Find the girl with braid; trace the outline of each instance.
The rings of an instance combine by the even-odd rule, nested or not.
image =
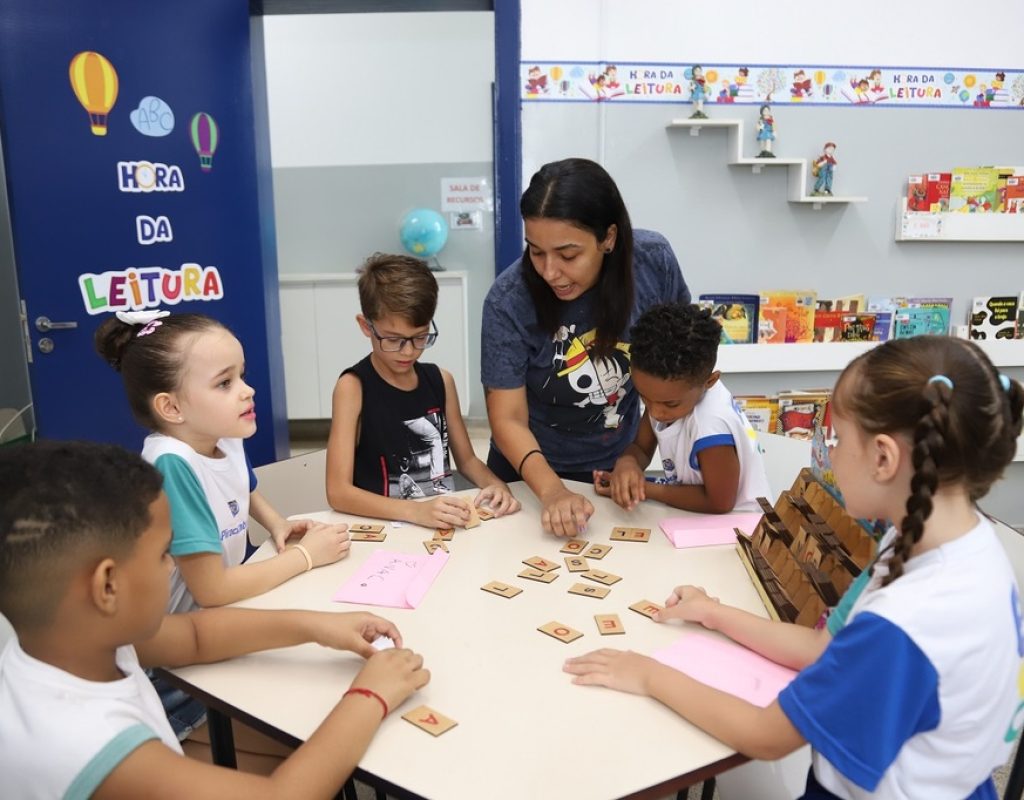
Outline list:
[[[809,742],[814,752],[804,798],[997,798],[990,773],[1008,760],[1021,727],[1020,675],[1024,644],[1018,587],[992,525],[976,506],[1012,460],[1021,430],[1024,389],[996,371],[983,352],[970,341],[934,336],[889,341],[854,360],[840,376],[833,398],[833,468],[851,515],[898,521],[883,539],[870,579],[852,606],[844,626],[832,634],[768,620],[722,605],[695,586],[677,587],[656,621],[683,620],[716,630],[782,664],[803,670],[769,707],[761,708],[697,682],[682,673],[635,653],[602,649],[568,661],[564,668],[581,685],[599,685],[653,697],[735,749],[755,759],[777,760]]]

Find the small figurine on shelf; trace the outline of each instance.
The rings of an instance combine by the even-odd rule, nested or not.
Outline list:
[[[707,97],[707,91],[706,80],[704,76],[703,69],[700,65],[694,65],[691,70],[690,91],[691,89],[690,100],[694,107],[694,111],[690,116],[691,119],[707,119],[708,115],[703,112],[704,103]]]
[[[812,196],[832,196],[833,175],[837,163],[834,154],[836,147],[835,142],[826,142],[823,148],[823,153],[812,162],[812,174],[816,179],[812,192]]]
[[[765,104],[760,107],[759,116],[757,123],[757,134],[756,139],[762,148],[756,157],[759,158],[774,158],[776,157],[772,151],[772,143],[775,139],[775,126],[774,119],[770,105]]]

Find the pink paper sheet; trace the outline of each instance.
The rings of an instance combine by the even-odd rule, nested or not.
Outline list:
[[[700,633],[687,633],[673,644],[652,654],[653,658],[661,663],[680,671],[700,682],[765,708],[774,701],[781,690],[793,680],[798,672],[777,664],[738,644]]]
[[[659,525],[675,548],[695,547],[712,545],[735,544],[736,538],[733,529],[737,527],[749,535],[756,526],[762,515],[758,512],[720,515],[710,514],[666,518]]]
[[[338,590],[332,598],[333,602],[346,602],[369,605],[409,609],[417,607],[447,562],[449,554],[439,550],[430,555],[414,555],[378,549],[372,553],[353,575]]]

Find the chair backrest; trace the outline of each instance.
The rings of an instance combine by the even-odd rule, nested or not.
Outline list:
[[[254,470],[258,480],[258,490],[279,513],[286,517],[297,514],[325,510],[329,507],[326,495],[326,450],[324,449],[259,467]],[[254,544],[261,543],[270,535],[252,519],[250,537]]]
[[[772,495],[769,499],[774,503],[782,491],[790,488],[801,469],[811,466],[811,441],[758,432],[758,443],[761,449]]]

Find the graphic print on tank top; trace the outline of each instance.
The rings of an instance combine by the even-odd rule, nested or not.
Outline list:
[[[393,453],[387,458],[388,496],[409,499],[448,493],[454,490],[454,483],[446,458],[448,450],[448,432],[445,418],[439,409],[430,409],[425,416],[402,421],[406,430],[407,450]]]

